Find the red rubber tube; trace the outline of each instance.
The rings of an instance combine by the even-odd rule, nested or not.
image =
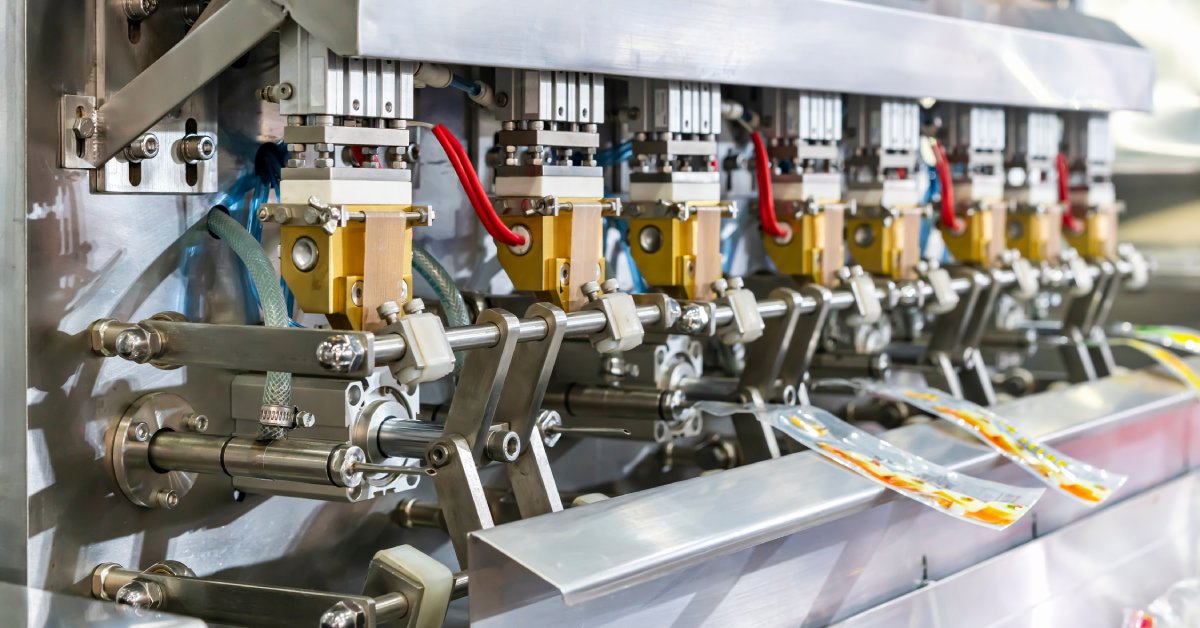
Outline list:
[[[940,221],[943,226],[954,233],[961,233],[964,229],[955,212],[955,205],[952,175],[948,159],[940,142],[935,141],[931,143],[935,156],[935,170],[939,183],[941,200],[940,205]]]
[[[1082,227],[1076,219],[1071,210],[1069,181],[1069,171],[1068,162],[1065,154],[1059,153],[1056,157],[1056,167],[1058,179],[1058,194],[1059,200],[1063,207],[1062,224],[1064,228],[1073,233],[1077,233],[1082,231]]]
[[[500,219],[495,209],[483,188],[464,148],[447,128],[440,124],[433,127],[433,133],[441,145],[457,175],[464,190],[468,197],[477,216],[488,233],[499,243],[509,246],[519,246],[525,244],[525,238],[509,229]]]
[[[766,234],[775,238],[782,238],[787,234],[777,221],[774,207],[771,181],[770,162],[763,139],[759,131],[755,131],[752,135],[754,149],[758,189],[760,221],[763,229]]]

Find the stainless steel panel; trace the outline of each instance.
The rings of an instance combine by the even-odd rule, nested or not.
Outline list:
[[[688,625],[736,623],[738,617],[754,616],[763,625],[821,624],[844,618],[915,588],[926,578],[947,575],[1089,513],[1060,495],[1047,495],[1027,520],[999,534],[939,516],[840,470],[811,453],[801,453],[480,532],[473,537],[472,577],[484,594],[472,594],[472,618],[483,625],[563,620],[588,624],[678,621]],[[1200,409],[1179,384],[1155,371],[1142,371],[1032,397],[1000,408],[1020,428],[1057,444],[1067,452],[1132,477],[1122,497],[1181,474],[1190,465],[1188,436],[1200,418]],[[1037,481],[943,425],[912,425],[887,433],[888,440],[937,462],[992,479],[1032,485]],[[781,607],[780,594],[792,601]]]
[[[6,625],[36,627],[78,626],[85,625],[95,628],[203,628],[208,625],[200,620],[148,610],[139,610],[117,606],[112,603],[53,593],[4,583],[0,583],[0,607],[3,611]]]
[[[823,90],[916,98],[929,97],[964,102],[1104,110],[1149,110],[1154,72],[1151,56],[1110,23],[1070,11],[1030,8],[1007,8],[978,0],[871,3],[840,0],[749,1],[733,3],[720,0],[618,1],[575,4],[566,12],[557,0],[479,3],[472,0],[402,3],[391,0],[358,0],[355,11],[323,0],[291,0],[292,17],[341,54],[524,68],[587,71],[618,75]],[[443,28],[448,14],[454,16],[452,29]],[[946,50],[954,50],[957,63],[948,62]]]
[[[964,626],[1118,626],[1126,610],[1143,608],[1175,582],[1200,575],[1196,540],[1200,533],[1197,507],[1200,503],[1200,477],[1193,473],[1122,503],[1061,530],[837,624],[841,628],[890,627],[900,625],[945,628]]]
[[[26,179],[27,155],[22,148],[27,143],[25,0],[0,0],[0,85],[5,85],[5,95],[0,100],[0,145],[18,148],[7,151],[0,163],[0,262],[0,344],[5,356],[0,362],[0,457],[0,581],[26,583],[28,512],[26,496],[26,408],[28,336],[25,324],[27,308],[27,248],[25,216],[28,208]],[[55,163],[56,140],[52,140],[50,160]]]

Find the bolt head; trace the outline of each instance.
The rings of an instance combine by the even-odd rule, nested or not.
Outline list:
[[[419,298],[415,298],[404,304],[404,312],[411,315],[423,312],[425,307],[423,300]]]
[[[723,297],[729,288],[729,284],[725,278],[719,278],[710,285],[712,289],[718,296]]]
[[[134,327],[119,334],[116,339],[115,344],[116,354],[124,359],[140,363],[144,363],[149,360],[151,353],[151,346],[149,334],[146,330]]]
[[[95,121],[89,117],[75,119],[72,128],[73,133],[77,140],[83,140],[91,138],[95,135],[96,129]]]
[[[209,420],[207,416],[203,414],[192,414],[185,420],[186,427],[191,431],[199,433],[203,433],[206,432],[209,426]]]
[[[320,343],[316,351],[318,361],[325,368],[336,373],[349,373],[361,366],[366,356],[366,348],[356,336],[338,334],[331,336]]]
[[[168,509],[173,509],[178,506],[180,499],[178,492],[174,490],[167,489],[157,491],[154,496],[155,503],[159,508]]]
[[[676,326],[681,332],[688,334],[696,333],[706,328],[710,322],[710,315],[707,309],[700,305],[696,304],[690,304],[686,306],[682,306],[682,311]]]
[[[147,442],[150,438],[151,434],[151,430],[148,424],[144,422],[138,422],[130,425],[130,434],[133,439],[138,442]]]
[[[744,286],[744,282],[742,278],[737,276],[729,278],[727,282],[730,289],[742,289]]]
[[[389,317],[396,317],[402,310],[398,303],[394,301],[385,301],[376,308],[377,313],[381,319],[391,322]]]
[[[521,444],[519,435],[515,432],[508,430],[493,430],[488,435],[486,446],[486,451],[489,458],[498,462],[511,463],[517,459],[521,451]]]
[[[583,294],[587,297],[589,301],[594,301],[599,298],[601,289],[599,284],[594,281],[590,281],[583,284],[580,288]]]
[[[620,285],[618,280],[614,277],[606,280],[601,284],[601,288],[604,293],[612,293],[620,291]]]
[[[298,411],[295,417],[296,425],[305,428],[312,428],[316,423],[316,417],[312,412],[306,411]]]
[[[449,448],[444,443],[435,443],[429,450],[427,456],[430,463],[434,468],[444,466],[450,459],[451,453]]]
[[[359,604],[348,601],[340,601],[324,613],[320,619],[320,628],[360,628],[366,625],[366,612]]]
[[[116,603],[138,609],[155,609],[161,604],[163,597],[163,592],[160,586],[155,583],[135,579],[120,588],[115,598]]]

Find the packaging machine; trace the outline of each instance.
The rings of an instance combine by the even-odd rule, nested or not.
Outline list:
[[[1,0],[6,101],[2,109],[5,300],[0,301],[4,418],[0,426],[0,575],[20,588],[0,590],[25,623],[278,626],[605,625],[1025,625],[1046,616],[1056,625],[1113,625],[1198,569],[1176,556],[1193,549],[1198,385],[1186,355],[1200,353],[1200,334],[1110,319],[1114,300],[1136,298],[1153,273],[1145,253],[1120,240],[1111,112],[1149,110],[1155,70],[1149,53],[1113,24],[1069,9],[967,0],[898,6],[872,0],[513,3],[280,0]]]

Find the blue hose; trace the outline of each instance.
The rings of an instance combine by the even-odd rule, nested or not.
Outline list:
[[[648,286],[638,268],[628,242],[629,236],[629,226],[626,221],[612,218],[605,218],[605,250],[607,250],[607,235],[612,228],[618,232],[618,254],[625,258],[628,264],[634,293],[648,293]],[[619,258],[615,258],[607,263],[615,270],[616,263]]]
[[[477,83],[457,74],[452,74],[451,79],[450,86],[461,91],[465,92],[468,96],[473,97],[478,96],[482,91],[481,87]]]

